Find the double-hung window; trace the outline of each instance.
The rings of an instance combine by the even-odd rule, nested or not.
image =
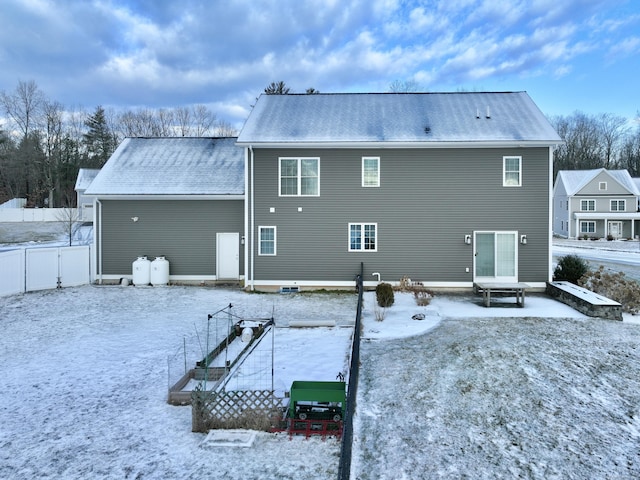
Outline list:
[[[595,211],[596,209],[596,201],[594,200],[581,200],[580,206],[580,210],[583,211]]]
[[[320,168],[320,163],[319,158],[279,158],[279,196],[319,196]]]
[[[377,251],[377,224],[373,223],[349,223],[349,246],[348,251]]]
[[[362,187],[380,187],[380,157],[362,157]]]
[[[503,186],[512,186],[517,187],[522,186],[522,157],[518,156],[507,156],[503,158]]]
[[[580,224],[580,232],[583,233],[595,233],[596,229],[596,225],[595,221],[581,221]]]
[[[276,226],[259,226],[259,231],[258,254],[261,255],[267,255],[276,256]]]
[[[626,201],[624,200],[611,200],[610,205],[610,210],[613,212],[624,212],[626,209]]]

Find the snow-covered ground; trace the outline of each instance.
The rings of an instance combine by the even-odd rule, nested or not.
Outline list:
[[[276,318],[276,381],[284,385],[293,380],[334,380],[337,372],[345,369],[356,300],[353,294],[252,295],[235,290],[193,287],[138,288],[88,286],[0,298],[0,478],[194,478],[319,479],[336,478],[339,458],[339,442],[258,432],[250,448],[200,446],[206,436],[191,432],[191,408],[167,405],[167,357],[195,330],[204,331],[207,315],[231,303],[238,316]],[[544,296],[528,296],[524,310],[507,303],[487,310],[473,296],[437,296],[428,307],[418,307],[410,294],[396,294],[396,305],[386,310],[383,322],[374,319],[375,294],[367,291],[365,300],[360,391],[357,404],[353,478],[515,477],[542,478],[581,478],[588,471],[596,472],[591,478],[632,478],[640,473],[640,358],[640,327],[628,316],[623,323],[588,318]],[[335,328],[301,329],[285,328],[289,321],[335,319]],[[417,313],[425,314],[424,321],[410,318]]]
[[[253,318],[275,317],[275,388],[284,389],[294,380],[335,380],[337,372],[346,370],[356,302],[355,294],[250,294],[232,289],[170,286],[162,288],[88,286],[0,298],[0,478],[114,478],[335,479],[340,453],[337,441],[257,432],[250,448],[204,444],[205,434],[191,433],[191,409],[166,404],[170,357],[179,365],[179,350],[184,341],[202,341],[208,315],[232,303],[235,315]],[[507,302],[488,309],[470,295],[438,295],[428,307],[417,307],[411,295],[396,293],[396,301],[380,322],[375,319],[375,293],[365,293],[361,372],[355,426],[352,473],[353,479],[450,478],[640,478],[640,320],[625,314],[623,323],[590,318],[541,295],[528,295],[523,310]],[[637,242],[558,242],[558,247],[581,252],[593,246],[626,248],[619,258],[633,259]],[[334,328],[286,328],[291,322],[335,320]],[[422,312],[424,320],[411,319]]]
[[[621,240],[609,241],[602,239],[594,241],[590,240],[574,240],[554,238],[553,243],[553,252],[555,260],[563,256],[570,254],[574,254],[579,256],[588,262],[591,269],[596,269],[603,266],[607,272],[612,273],[622,272],[629,278],[633,279],[640,282],[640,242],[636,240],[631,241]]]
[[[0,298],[0,478],[243,478],[300,478],[321,479],[335,477],[339,455],[339,442],[259,433],[251,449],[199,447],[205,435],[191,432],[191,408],[167,405],[167,358],[197,329],[202,337],[208,315],[232,303],[236,316],[275,318],[276,324],[286,325],[290,320],[330,318],[345,326],[355,319],[355,294],[318,295],[271,295],[249,294],[236,290],[193,287],[148,288],[87,286]],[[335,380],[336,374],[346,368],[352,328],[339,326],[332,328],[308,329],[278,328],[275,335],[275,365],[276,387],[297,380]]]

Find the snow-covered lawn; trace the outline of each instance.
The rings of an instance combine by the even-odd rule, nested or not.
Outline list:
[[[398,340],[372,340],[363,344],[362,351],[352,477],[360,479],[465,478],[483,479],[506,478],[562,479],[567,478],[640,478],[640,326],[634,317],[626,316],[624,323],[588,318],[543,298],[533,297],[522,312],[506,307],[487,309],[504,315],[488,317],[481,307],[462,299],[457,302],[447,299],[436,299],[433,306],[442,321],[427,334]]]
[[[167,405],[167,358],[197,326],[202,336],[208,315],[231,303],[237,316],[274,317],[277,324],[286,325],[289,320],[329,318],[344,326],[355,319],[356,295],[270,295],[248,294],[235,290],[189,287],[146,288],[89,286],[0,298],[0,479],[60,478],[71,479],[106,478],[126,478],[323,479],[336,477],[340,443],[259,432],[251,448],[199,447],[206,435],[191,433],[191,408]],[[276,388],[295,380],[335,380],[336,374],[346,368],[352,328],[342,326],[314,330],[278,328],[276,332]]]
[[[249,448],[201,445],[206,435],[191,432],[191,408],[167,405],[167,359],[196,328],[203,333],[207,315],[231,303],[237,316],[274,317],[278,326],[275,337],[275,379],[277,389],[295,380],[335,380],[337,372],[346,369],[356,298],[354,294],[250,294],[228,289],[189,287],[146,288],[89,286],[0,298],[0,478],[140,478],[327,479],[336,477],[340,451],[337,441],[258,432]],[[529,295],[524,310],[507,304],[486,309],[473,296],[439,295],[426,307],[418,307],[409,294],[396,294],[396,304],[387,310],[383,322],[374,320],[375,293],[365,293],[361,378],[357,409],[352,478],[607,478],[631,478],[640,476],[640,326],[628,315],[623,323],[588,318],[546,297]],[[336,321],[335,328],[299,329],[285,328],[291,321]],[[424,313],[424,320],[411,320],[415,313]]]

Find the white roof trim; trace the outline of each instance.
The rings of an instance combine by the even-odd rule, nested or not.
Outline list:
[[[575,212],[573,216],[577,219],[593,219],[616,220],[640,220],[640,212],[594,212],[585,213]]]
[[[394,148],[417,149],[454,148],[519,148],[542,147],[557,147],[559,142],[551,140],[543,140],[541,141],[526,141],[516,142],[512,141],[498,142],[476,141],[454,142],[302,142],[298,143],[294,142],[265,142],[261,143],[251,142],[237,142],[237,146],[259,148],[320,148],[324,149],[333,148],[358,149],[362,148],[375,149],[390,149]]]
[[[190,195],[118,195],[98,194],[90,195],[100,200],[245,200],[245,195],[196,195],[198,194]]]

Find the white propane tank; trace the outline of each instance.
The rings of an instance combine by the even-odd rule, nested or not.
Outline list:
[[[253,337],[253,330],[249,327],[247,327],[242,330],[241,339],[242,343],[249,343]]]
[[[163,286],[169,284],[169,263],[164,256],[160,256],[155,258],[151,264],[151,268],[150,279],[152,286]]]
[[[150,282],[150,269],[151,261],[148,260],[146,256],[141,256],[134,261],[132,266],[133,270],[133,284],[137,286],[142,285],[148,285]]]

